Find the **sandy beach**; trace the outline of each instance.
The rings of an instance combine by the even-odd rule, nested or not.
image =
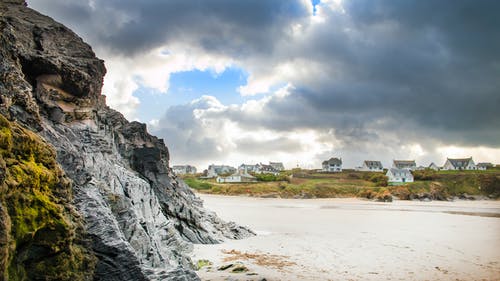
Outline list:
[[[195,245],[193,261],[205,259],[210,261],[213,265],[204,267],[197,272],[203,280],[436,280],[500,280],[500,201],[417,202],[411,201],[397,201],[390,203],[380,203],[355,199],[282,199],[239,197],[229,197],[199,194],[208,209],[213,210],[224,219],[249,227],[257,233],[255,237],[234,241],[229,240],[219,245]]]

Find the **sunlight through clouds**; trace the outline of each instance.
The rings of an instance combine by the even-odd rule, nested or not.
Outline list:
[[[365,0],[225,1],[182,2],[183,8],[179,10],[177,1],[122,1],[118,6],[114,1],[92,0],[92,7],[85,1],[39,0],[28,3],[72,27],[92,45],[97,54],[105,60],[108,71],[103,90],[110,106],[123,112],[127,118],[151,123],[150,130],[164,138],[172,153],[172,163],[189,163],[202,166],[210,162],[242,162],[250,159],[276,158],[293,166],[300,164],[317,167],[330,156],[342,156],[347,166],[354,167],[368,158],[388,163],[393,159],[414,158],[425,166],[429,162],[442,163],[446,157],[473,157],[478,161],[499,162],[500,114],[498,110],[500,81],[497,76],[500,59],[500,39],[497,35],[500,20],[496,13],[500,7],[498,1],[369,1]],[[172,93],[172,76],[193,71],[212,71],[217,77],[230,69],[237,69],[245,78],[232,78],[232,93],[205,92],[193,74],[192,87],[186,83],[174,86],[199,90],[190,93],[190,100],[170,98],[168,104],[140,107],[152,103],[140,99],[151,98],[146,92],[162,95]]]

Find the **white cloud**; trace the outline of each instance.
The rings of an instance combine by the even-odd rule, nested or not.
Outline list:
[[[262,110],[272,97],[283,98],[288,95],[287,89],[292,88],[288,84],[270,96],[263,97],[258,100],[252,100],[240,105],[225,106],[213,96],[204,96],[185,105],[181,105],[170,108],[162,120],[155,122],[152,131],[164,138],[171,151],[171,158],[173,163],[189,163],[194,164],[201,168],[213,163],[227,163],[235,166],[244,163],[253,163],[273,161],[283,161],[287,167],[294,167],[298,164],[309,167],[317,166],[318,156],[332,149],[332,143],[323,141],[317,131],[307,130],[278,131],[250,125],[228,118],[227,113],[253,116],[262,113]],[[178,117],[173,119],[172,115]]]
[[[113,108],[121,112],[129,119],[137,119],[136,109],[140,101],[132,94],[140,87],[152,88],[159,92],[164,93],[168,92],[170,75],[174,73],[195,70],[210,70],[218,75],[233,64],[233,60],[225,57],[209,55],[205,54],[201,51],[178,46],[170,48],[167,53],[164,47],[154,49],[140,55],[129,57],[110,54],[108,50],[98,50],[106,60],[107,74],[104,79],[103,94],[107,95],[107,103]]]

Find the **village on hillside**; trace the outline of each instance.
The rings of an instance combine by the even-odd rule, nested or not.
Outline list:
[[[271,174],[270,175],[278,176],[281,172],[285,170],[283,163],[279,162],[269,162],[269,164],[263,164],[261,163],[253,165],[247,164],[242,164],[237,168],[227,165],[209,165],[207,169],[202,172],[201,177],[206,179],[215,178],[218,183],[228,183],[251,182],[257,182],[257,177],[253,175]],[[196,174],[196,168],[190,165],[180,165],[172,167],[173,172],[177,175]]]
[[[401,183],[414,182],[412,171],[432,170],[437,171],[463,171],[486,170],[496,167],[492,163],[482,162],[476,164],[471,156],[468,158],[447,158],[445,162],[442,166],[438,166],[433,162],[426,166],[417,166],[416,160],[393,160],[391,167],[383,167],[382,162],[375,160],[364,160],[361,166],[355,168],[354,171],[365,172],[372,172],[385,173],[388,183],[396,185]],[[258,175],[267,174],[277,176],[286,169],[282,162],[269,162],[269,164],[257,163],[259,164],[242,164],[237,168],[227,165],[209,165],[208,168],[201,173],[200,178],[205,179],[216,179],[216,183],[235,183],[254,182],[258,181]],[[321,173],[339,173],[343,171],[343,167],[342,158],[337,157],[333,157],[322,162],[322,168],[315,171]],[[171,170],[177,175],[197,175],[197,169],[193,166],[189,165],[174,165]],[[347,170],[352,171],[352,169]]]

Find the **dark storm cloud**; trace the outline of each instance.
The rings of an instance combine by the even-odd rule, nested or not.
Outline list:
[[[494,11],[500,11],[499,1],[346,1],[346,13],[332,12],[323,27],[314,28],[293,48],[296,55],[318,63],[327,77],[302,77],[293,82],[296,88],[286,100],[273,100],[267,105],[264,124],[282,130],[293,128],[310,127],[334,128],[340,131],[347,131],[362,124],[368,134],[369,129],[384,131],[399,131],[402,139],[418,141],[423,138],[436,138],[448,143],[463,145],[484,145],[498,147],[500,138],[500,75],[500,19]],[[386,120],[381,125],[377,120]]]
[[[193,44],[208,51],[241,56],[259,51],[272,51],[274,38],[283,36],[289,22],[305,16],[307,12],[302,4],[294,1],[269,0],[265,1],[243,0],[234,1],[230,0],[191,1],[181,0],[147,0],[143,1],[129,0],[97,0],[87,2],[92,4],[92,8],[87,3],[83,4],[78,1],[41,0],[28,3],[39,11],[46,11],[59,20],[73,22],[72,27],[85,35],[92,43],[109,48],[119,53],[130,54],[136,54],[149,49],[175,42]],[[77,16],[72,19],[73,14]]]
[[[500,1],[478,0],[429,0],[399,1],[343,0],[345,13],[319,6],[326,22],[319,24],[309,24],[302,18],[308,14],[300,4],[292,1],[131,1],[93,1],[95,9],[76,1],[40,0],[29,2],[38,9],[52,9],[51,13],[70,22],[97,44],[108,47],[124,54],[136,54],[150,48],[172,43],[187,44],[203,50],[208,54],[223,54],[232,57],[249,70],[268,70],[281,63],[300,60],[294,67],[301,68],[313,63],[321,75],[302,75],[289,82],[296,86],[286,98],[273,97],[266,104],[258,116],[235,107],[209,113],[214,118],[229,118],[245,128],[267,128],[279,131],[308,128],[326,131],[334,128],[337,136],[353,146],[359,141],[381,138],[387,132],[396,133],[401,140],[409,142],[430,139],[450,144],[500,147],[500,25]],[[190,140],[203,151],[216,148],[218,142],[210,136],[195,138],[195,134],[182,131],[179,136],[179,146]],[[303,23],[304,31],[299,37],[292,37],[286,32],[294,22]],[[182,114],[172,114],[175,108],[166,112],[165,120],[180,125]],[[164,136],[177,134],[182,128],[168,127]],[[185,126],[200,126],[195,119]],[[191,112],[198,105],[189,105]]]
[[[385,20],[393,21],[404,27],[409,34],[417,34],[427,30],[434,30],[440,33],[449,48],[465,56],[469,56],[473,59],[479,58],[483,59],[488,58],[498,59],[497,51],[500,47],[500,32],[498,28],[500,21],[498,14],[500,3],[496,1],[484,0],[473,1],[467,0],[445,1],[432,1],[428,0],[420,1],[380,1],[359,0],[355,1],[346,1],[348,12],[355,22],[359,24],[373,24]]]

